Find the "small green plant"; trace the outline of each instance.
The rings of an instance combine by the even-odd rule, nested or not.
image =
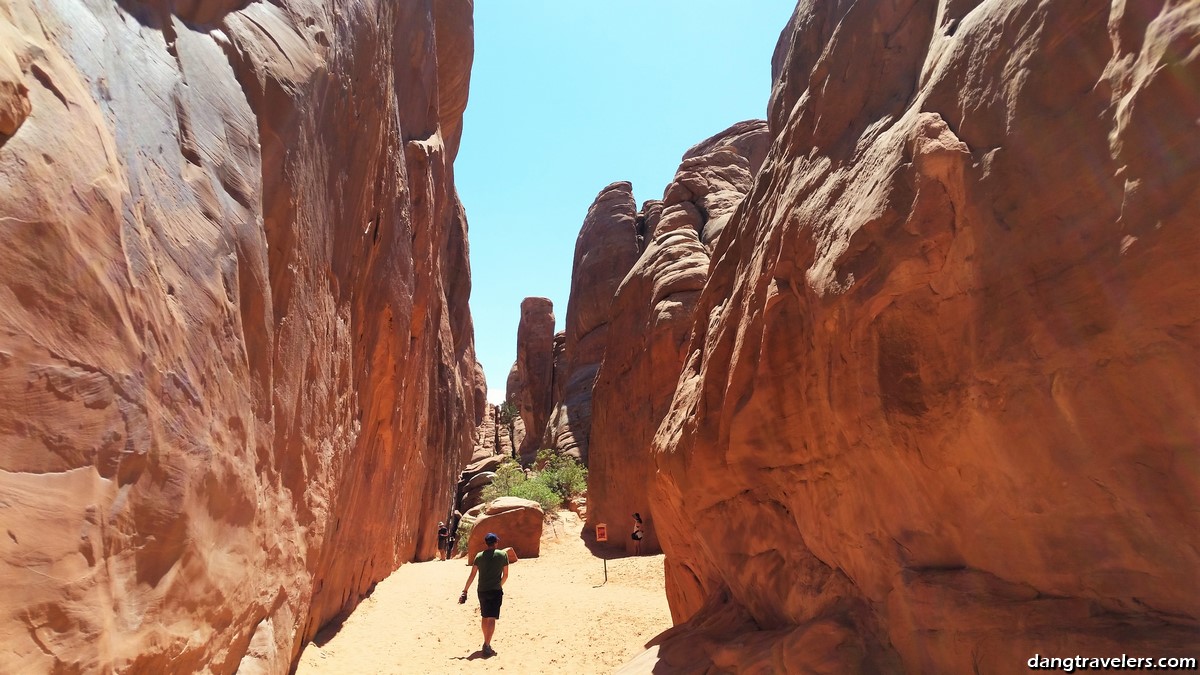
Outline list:
[[[587,469],[574,458],[564,454],[556,453],[548,449],[538,451],[534,466],[540,468],[535,478],[544,484],[561,497],[563,502],[587,492]]]
[[[499,420],[502,425],[510,425],[516,417],[518,417],[520,413],[518,406],[513,401],[506,401],[500,405],[499,412]]]
[[[469,539],[474,525],[464,520],[459,523],[456,536],[457,538],[457,550],[459,554],[465,554],[468,549]]]
[[[531,479],[519,485],[513,492],[512,496],[533,501],[538,503],[547,517],[554,517],[563,502],[561,496],[539,481]]]
[[[483,489],[482,500],[489,503],[500,496],[515,496],[512,490],[529,479],[516,461],[510,458],[505,458],[497,468],[492,483]]]
[[[539,452],[535,466],[541,468],[527,473],[515,460],[505,459],[497,469],[495,477],[490,485],[484,489],[482,497],[486,503],[503,496],[512,496],[537,502],[548,517],[552,517],[565,501],[586,491],[587,470],[571,457],[556,454],[548,450]]]
[[[548,516],[553,514],[558,508],[562,501],[561,497],[545,486],[528,476],[516,461],[506,458],[496,470],[496,475],[490,485],[483,490],[482,497],[485,502],[490,502],[502,496],[512,496],[537,502]]]

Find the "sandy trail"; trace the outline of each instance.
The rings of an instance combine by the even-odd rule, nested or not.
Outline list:
[[[646,642],[672,625],[664,591],[662,555],[609,559],[607,583],[603,585],[603,561],[588,550],[579,535],[583,524],[575,514],[565,511],[553,527],[546,526],[539,559],[522,559],[511,567],[502,611],[492,643],[499,655],[483,659],[478,603],[473,588],[466,606],[456,602],[470,571],[463,559],[407,564],[378,584],[372,596],[362,602],[331,639],[323,635],[304,649],[296,673],[476,673],[500,671],[515,673],[609,673],[642,652]]]

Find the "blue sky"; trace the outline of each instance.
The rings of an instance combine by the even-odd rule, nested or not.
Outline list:
[[[687,148],[738,121],[764,117],[770,86],[770,61],[774,46],[796,3],[788,0],[611,0],[592,2],[537,0],[477,0],[475,4],[475,57],[461,149],[455,164],[456,183],[468,216],[473,286],[471,301],[478,358],[485,367],[491,401],[502,400],[507,374],[513,362],[520,301],[529,295],[552,299],[559,331],[564,324],[576,236],[592,200],[603,187],[620,179],[632,182],[637,202],[660,197]]]

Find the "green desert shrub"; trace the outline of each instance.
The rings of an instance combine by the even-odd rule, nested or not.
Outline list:
[[[470,535],[473,529],[474,524],[463,520],[459,522],[456,536],[457,540],[456,548],[459,554],[464,554],[467,552]]]
[[[518,407],[513,401],[506,401],[499,406],[499,420],[502,425],[509,425],[521,414]]]
[[[505,458],[497,468],[492,483],[483,489],[482,496],[483,501],[489,503],[499,497],[506,496],[516,496],[513,492],[518,486],[528,480],[524,472],[518,463],[510,458]]]
[[[569,499],[586,491],[586,470],[574,459],[545,451],[538,455],[545,460],[534,464],[541,467],[527,475],[516,461],[506,458],[496,470],[496,476],[488,487],[484,489],[482,497],[486,503],[503,496],[512,496],[537,502],[549,518]]]
[[[536,475],[536,480],[542,482],[555,493],[561,497],[561,501],[567,501],[586,492],[587,488],[587,469],[575,459],[567,455],[555,453],[547,448],[539,451],[534,465],[540,469]]]
[[[547,516],[553,516],[562,504],[562,498],[542,482],[535,479],[531,479],[515,487],[512,496],[537,502]]]

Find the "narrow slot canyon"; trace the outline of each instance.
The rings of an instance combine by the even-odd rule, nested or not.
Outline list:
[[[589,4],[426,0],[0,0],[0,410],[0,673],[810,673],[981,674],[1112,669],[1196,672],[1200,649],[1200,42],[1200,4],[1192,0],[804,0],[737,7],[685,2]]]

